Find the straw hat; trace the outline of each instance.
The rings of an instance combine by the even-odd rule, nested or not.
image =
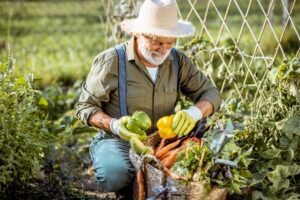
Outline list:
[[[133,19],[126,20],[121,23],[121,28],[126,32],[130,34],[141,33],[141,34],[158,36],[173,37],[184,37],[193,35],[195,30],[192,24],[189,22],[178,19],[177,9],[175,0],[145,0],[140,9],[138,17]]]

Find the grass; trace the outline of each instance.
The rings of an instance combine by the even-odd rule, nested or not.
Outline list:
[[[37,78],[41,78],[40,85],[45,86],[49,85],[55,82],[61,82],[66,85],[85,78],[91,66],[94,57],[107,46],[114,46],[105,40],[107,35],[105,29],[105,24],[100,23],[100,17],[105,17],[105,9],[109,9],[103,3],[104,1],[85,0],[85,1],[66,0],[60,1],[0,1],[0,60],[6,60],[8,46],[12,49],[16,59],[17,74],[21,75],[25,73],[34,73]],[[253,0],[249,13],[248,21],[256,37],[258,37],[264,18],[257,1]],[[233,1],[226,23],[234,38],[237,38],[242,23],[242,19],[238,10]],[[221,21],[211,3],[207,17],[206,24],[210,34],[216,40],[220,29]],[[271,55],[275,52],[276,43],[275,39],[268,26],[265,31],[261,42],[264,51],[267,55]],[[240,42],[240,48],[251,55],[255,46],[255,42],[248,29],[244,29]],[[272,20],[278,37],[283,29],[280,23],[282,10],[280,1],[276,1]],[[287,43],[287,52],[291,55],[296,53],[299,43],[292,29],[286,34],[288,38],[283,40]],[[198,1],[195,5],[196,9],[203,19],[208,4],[208,0]],[[300,2],[297,2],[294,9],[293,20],[300,33],[300,13],[296,11],[300,9]],[[185,0],[178,0],[184,20],[190,10],[190,4]],[[226,1],[214,1],[222,16],[224,16],[228,2]],[[224,28],[219,46],[226,45],[230,42],[230,38],[225,26]],[[189,20],[193,21],[198,30],[203,29],[195,14],[192,14]],[[249,1],[237,0],[241,7],[242,13],[246,11]],[[265,10],[268,8],[268,1],[263,0],[262,3]],[[183,44],[190,39],[180,40],[180,44]],[[209,38],[206,32],[202,36]],[[292,41],[296,45],[290,45]]]
[[[103,26],[99,21],[99,15],[102,7],[94,1],[77,2],[73,1],[64,1],[30,2],[22,1],[17,3],[9,2],[0,2],[1,13],[0,24],[1,28],[0,37],[0,43],[2,47],[0,51],[1,60],[6,60],[7,54],[6,46],[10,46],[16,59],[16,67],[19,75],[26,73],[33,73],[38,78],[42,79],[40,85],[45,86],[55,82],[62,82],[65,84],[71,83],[79,79],[83,79],[86,75],[91,66],[94,57],[101,51],[104,44],[104,37]]]

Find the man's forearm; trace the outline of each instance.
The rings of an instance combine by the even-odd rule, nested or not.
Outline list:
[[[93,114],[93,115],[89,117],[88,122],[91,125],[98,128],[108,131],[110,131],[110,123],[112,119],[112,117],[111,117],[102,111],[97,111],[97,112]]]
[[[213,112],[213,106],[209,101],[203,100],[199,100],[201,101],[196,102],[195,106],[201,110],[203,117],[203,118],[208,116],[212,114]]]

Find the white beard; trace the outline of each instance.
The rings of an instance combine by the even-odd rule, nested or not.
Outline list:
[[[157,66],[163,63],[168,56],[169,56],[171,49],[168,50],[164,55],[158,52],[154,51],[149,51],[146,47],[146,43],[144,38],[140,38],[138,45],[138,48],[141,53],[147,62],[149,63]],[[153,57],[156,56],[158,57]]]

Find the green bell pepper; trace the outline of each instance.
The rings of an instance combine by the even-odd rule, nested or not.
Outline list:
[[[130,119],[128,121],[127,126],[126,124],[127,129],[135,133],[140,134],[144,134],[146,130],[150,128],[152,124],[151,121],[150,117],[144,112],[142,111],[137,111],[135,112],[134,112]]]

